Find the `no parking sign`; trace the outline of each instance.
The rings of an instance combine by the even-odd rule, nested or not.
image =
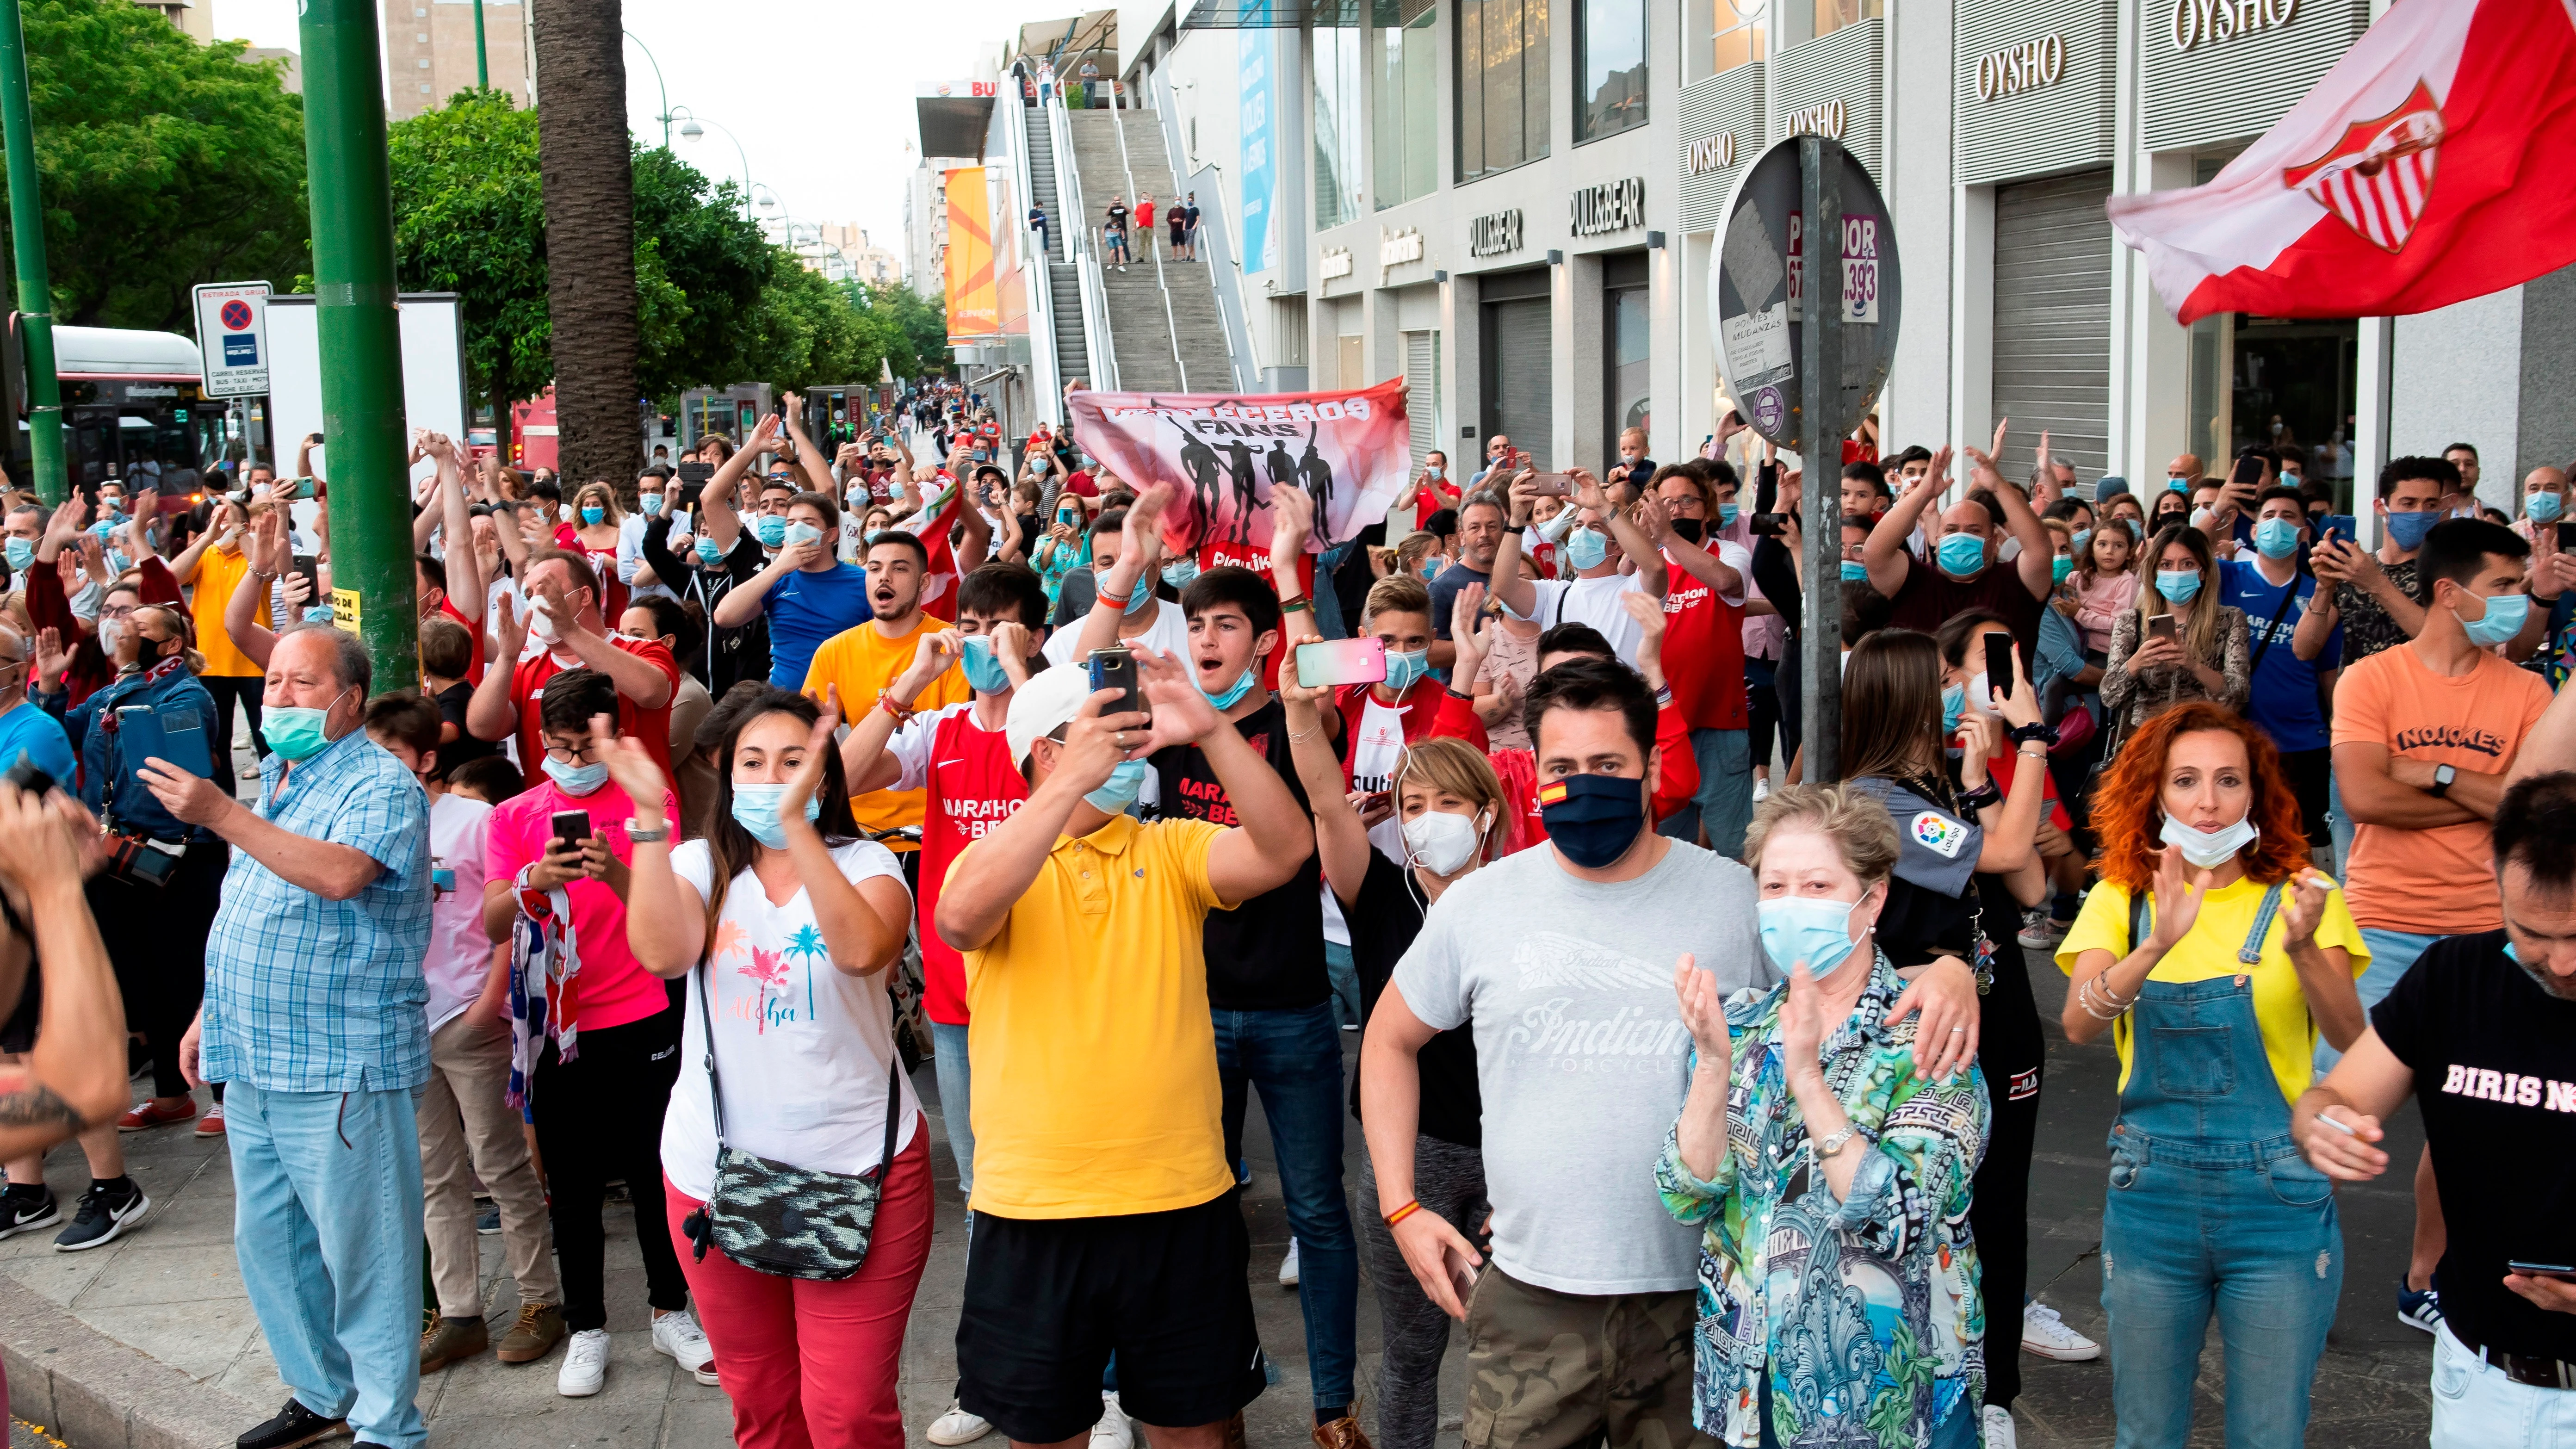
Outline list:
[[[269,365],[265,315],[270,286],[265,281],[201,285],[193,289],[198,337],[201,348],[203,394],[211,399],[261,395],[269,392]]]

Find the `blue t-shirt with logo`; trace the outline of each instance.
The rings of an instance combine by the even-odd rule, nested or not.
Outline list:
[[[865,568],[837,561],[828,570],[795,570],[777,583],[762,601],[769,624],[772,656],[770,683],[791,690],[802,690],[813,655],[823,641],[873,618]]]
[[[2319,672],[2339,666],[2342,632],[2339,623],[2316,660],[2297,659],[2291,638],[2316,589],[2313,575],[2295,574],[2290,584],[2274,585],[2263,578],[2256,564],[2230,560],[2221,562],[2225,604],[2242,610],[2248,622],[2249,650],[2261,652],[2251,683],[2248,716],[2271,737],[2277,748],[2286,753],[2327,748],[2331,732],[2318,702]],[[2281,609],[2285,591],[2295,586],[2300,602],[2285,610]],[[2269,649],[2263,647],[2268,624],[2273,632]]]

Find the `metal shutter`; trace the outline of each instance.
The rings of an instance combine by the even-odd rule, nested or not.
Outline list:
[[[2053,456],[2073,466],[2080,481],[2097,478],[2108,472],[2108,410],[2112,234],[2104,207],[2113,177],[2107,168],[2001,187],[1996,191],[1993,368],[1993,413],[2010,421],[2009,447],[2025,460],[2043,428],[2050,433]],[[2026,466],[2007,476],[2027,476]]]
[[[1431,451],[1437,446],[1437,403],[1435,373],[1434,332],[1427,330],[1403,332],[1405,354],[1404,373],[1408,386],[1406,401],[1413,471],[1418,474]]]
[[[1495,430],[1504,433],[1543,470],[1552,468],[1552,302],[1544,297],[1488,304],[1486,342],[1494,362],[1495,396]]]

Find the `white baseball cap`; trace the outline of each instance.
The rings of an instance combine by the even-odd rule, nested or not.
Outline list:
[[[1006,742],[1014,765],[1026,763],[1035,741],[1073,720],[1093,691],[1088,668],[1078,664],[1064,664],[1043,670],[1013,691],[1006,721]]]

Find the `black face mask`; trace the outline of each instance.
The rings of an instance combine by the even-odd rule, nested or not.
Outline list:
[[[1547,783],[1539,791],[1542,819],[1550,840],[1574,864],[1589,869],[1605,869],[1626,854],[1640,834],[1646,814],[1644,780],[1602,775],[1578,775]]]
[[[1694,544],[1702,542],[1706,527],[1705,520],[1690,518],[1676,518],[1670,521],[1676,535]]]

